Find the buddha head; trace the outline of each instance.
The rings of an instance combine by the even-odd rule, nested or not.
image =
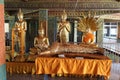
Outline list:
[[[61,16],[62,21],[66,21],[67,17],[67,13],[64,11],[66,10],[64,10]]]
[[[91,28],[87,28],[86,31],[86,33],[92,33],[92,32]]]
[[[45,31],[44,33],[44,29],[42,23],[41,24],[39,28],[38,33],[40,37],[44,37]]]
[[[19,11],[17,15],[19,21],[23,21],[23,14],[20,8]]]

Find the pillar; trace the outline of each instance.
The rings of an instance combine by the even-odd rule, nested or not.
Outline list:
[[[117,32],[118,30],[117,35],[118,35],[117,38],[117,42],[120,43],[120,22],[118,22],[118,28]]]
[[[77,21],[74,21],[74,43],[78,42],[77,41]]]
[[[6,70],[5,57],[5,37],[4,24],[4,0],[0,0],[0,80],[6,80]]]
[[[103,28],[104,20],[103,19],[101,20],[102,24],[98,26],[99,28],[96,33],[97,34],[96,38],[96,42],[99,43],[103,43]]]

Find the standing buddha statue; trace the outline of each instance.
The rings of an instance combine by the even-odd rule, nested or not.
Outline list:
[[[69,42],[69,33],[71,30],[70,24],[67,20],[66,22],[67,16],[67,15],[64,9],[62,16],[61,14],[61,22],[58,23],[58,27],[57,30],[58,28],[57,32],[60,34],[58,34],[59,36],[60,42],[63,43]]]
[[[19,53],[20,55],[23,56],[25,52],[25,37],[26,37],[27,24],[26,21],[23,19],[23,14],[20,8],[18,14],[17,13],[18,21],[16,21],[14,27],[12,28],[12,58],[14,58],[14,53],[15,53],[15,45],[17,47],[20,49],[18,51],[17,53]],[[18,45],[17,44],[18,44]],[[17,45],[17,46],[16,45]]]

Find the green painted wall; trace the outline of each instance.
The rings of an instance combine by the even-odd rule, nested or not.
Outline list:
[[[4,0],[0,0],[0,4],[4,4]]]
[[[51,44],[56,41],[57,28],[57,18],[55,17],[49,17],[48,20],[48,36],[50,44]]]
[[[26,38],[26,52],[29,52],[29,49],[33,47],[34,47],[34,39],[38,34],[38,28],[39,24],[38,20],[27,20],[27,25]]]

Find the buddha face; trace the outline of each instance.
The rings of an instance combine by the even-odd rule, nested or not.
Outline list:
[[[19,11],[17,15],[19,21],[23,21],[23,13],[20,8]]]
[[[44,35],[44,30],[38,30],[38,32],[39,36],[43,37]]]
[[[19,21],[23,21],[23,14],[18,14],[18,19]]]
[[[65,15],[64,13],[61,17],[62,21],[66,21],[67,17],[66,13]]]
[[[89,28],[85,31],[88,33],[92,33],[91,29]]]

